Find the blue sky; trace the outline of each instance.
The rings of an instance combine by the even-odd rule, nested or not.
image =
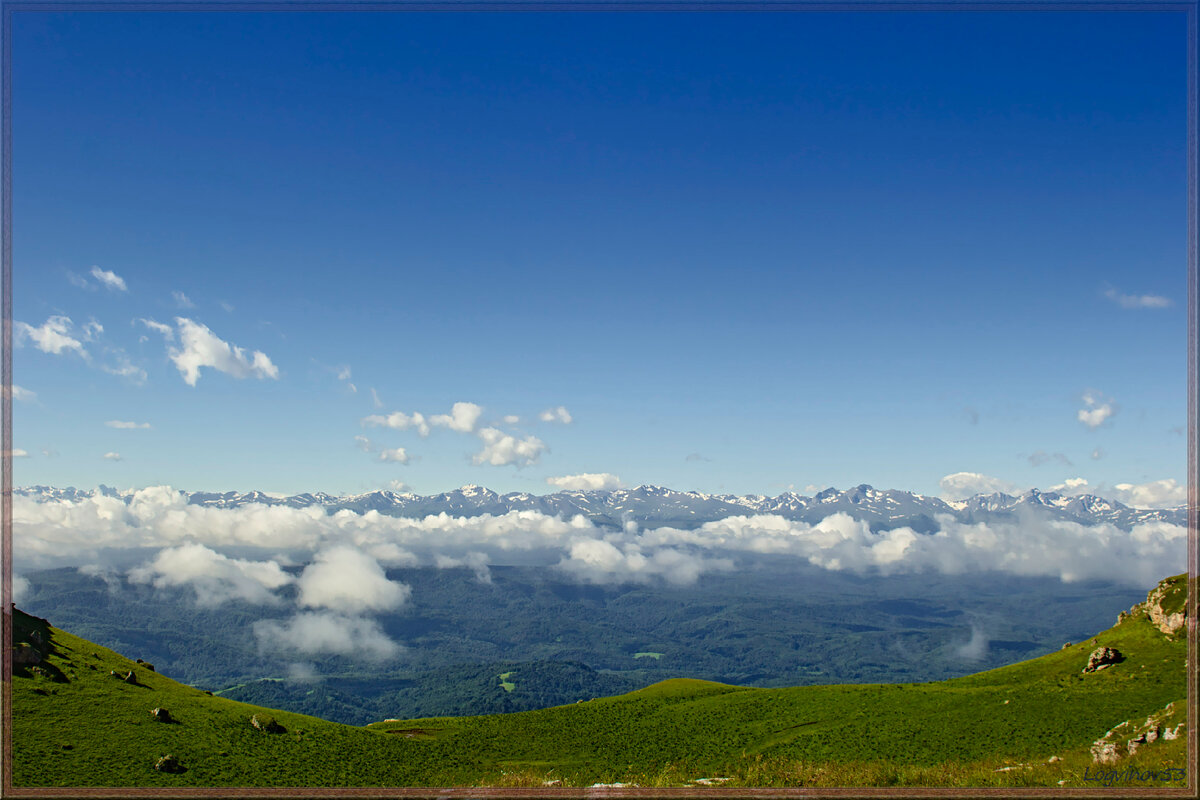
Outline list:
[[[13,23],[14,352],[16,484],[351,492],[404,485],[428,494],[470,483],[540,493],[571,485],[655,484],[714,492],[774,494],[864,483],[940,495],[956,473],[959,487],[1111,487],[1185,480],[1186,338],[1185,28],[1182,15],[1142,13],[766,14],[20,14]]]

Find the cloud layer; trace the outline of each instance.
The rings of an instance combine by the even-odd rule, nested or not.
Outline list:
[[[1180,571],[1185,564],[1186,536],[1183,527],[1159,522],[1142,524],[1127,532],[1109,524],[1086,526],[1030,513],[1011,522],[969,525],[939,516],[934,534],[919,534],[905,527],[873,533],[866,523],[838,513],[812,525],[772,515],[730,517],[689,530],[669,526],[640,530],[633,523],[618,531],[598,526],[581,516],[566,520],[529,510],[473,517],[433,515],[419,519],[390,517],[379,514],[252,504],[228,510],[186,504],[183,495],[167,487],[151,487],[122,498],[98,496],[81,500],[40,502],[14,496],[14,546],[21,567],[100,563],[117,551],[133,548],[167,549],[172,555],[156,557],[139,568],[141,579],[172,585],[194,584],[179,557],[188,553],[193,569],[212,579],[198,588],[214,598],[237,592],[254,594],[254,582],[268,589],[277,572],[215,557],[221,550],[254,548],[263,553],[288,553],[309,565],[296,582],[300,607],[349,614],[400,608],[408,598],[408,589],[387,579],[381,565],[464,564],[476,569],[489,563],[538,563],[585,582],[665,580],[684,584],[712,571],[733,568],[739,554],[793,557],[830,570],[890,573],[936,572],[955,574],[992,571],[1067,579],[1102,578],[1143,585]]]

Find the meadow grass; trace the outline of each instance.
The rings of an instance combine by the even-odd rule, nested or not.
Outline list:
[[[1090,743],[1124,720],[1137,722],[1186,697],[1184,638],[1167,639],[1143,617],[1132,617],[1085,642],[1036,659],[948,681],[922,684],[836,685],[762,690],[689,679],[668,680],[628,694],[535,711],[479,717],[448,717],[386,722],[358,728],[227,700],[178,683],[119,654],[16,612],[18,641],[29,641],[34,630],[49,647],[41,665],[13,670],[13,784],[17,786],[524,786],[628,783],[643,786],[696,786],[699,778],[726,786],[1098,786]],[[1142,770],[1187,766],[1185,739],[1152,744],[1115,765]],[[1101,672],[1083,674],[1089,652],[1100,646],[1117,647],[1126,660]],[[268,734],[250,724],[254,715],[273,717],[285,731]],[[179,759],[183,772],[156,772],[154,763],[168,753]],[[176,722],[156,722],[150,711],[165,707]],[[127,683],[120,677],[133,670],[138,683]],[[1136,780],[1121,785],[1164,785]]]

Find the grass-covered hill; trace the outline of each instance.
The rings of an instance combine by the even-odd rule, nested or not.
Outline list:
[[[535,711],[489,716],[391,720],[360,728],[239,703],[180,684],[144,665],[14,611],[13,786],[308,786],[587,785],[616,782],[643,785],[898,785],[1043,785],[1098,786],[1124,771],[1125,786],[1186,785],[1179,772],[1151,776],[1149,771],[1186,768],[1186,642],[1182,631],[1165,635],[1141,605],[1111,629],[1050,655],[965,677],[936,683],[814,686],[766,690],[684,679],[665,681],[631,693]],[[1085,674],[1090,654],[1102,646],[1120,651],[1121,661]],[[1185,576],[1176,576],[1159,595],[1174,603]],[[179,766],[173,772],[154,768],[168,754]],[[155,709],[166,709],[170,722],[155,717]]]

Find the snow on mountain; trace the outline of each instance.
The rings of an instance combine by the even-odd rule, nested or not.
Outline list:
[[[232,508],[250,504],[281,505],[296,508],[320,506],[330,513],[346,510],[361,514],[371,511],[390,516],[419,518],[445,513],[451,516],[501,515],[513,511],[535,511],[568,519],[580,514],[599,525],[620,527],[631,521],[642,527],[694,528],[711,521],[733,516],[771,514],[812,524],[840,512],[867,522],[874,531],[907,526],[923,534],[938,530],[937,516],[947,515],[967,524],[997,520],[1014,520],[1030,512],[1087,525],[1108,523],[1127,531],[1137,524],[1155,521],[1186,525],[1186,509],[1137,509],[1094,495],[1066,497],[1056,493],[1031,490],[1017,497],[1001,493],[981,494],[962,501],[947,501],[900,490],[879,490],[864,484],[842,491],[830,488],[810,497],[787,492],[774,497],[718,495],[648,485],[629,489],[601,490],[571,490],[545,495],[517,492],[501,495],[482,486],[468,485],[448,492],[427,496],[383,490],[354,495],[335,496],[320,492],[283,497],[261,492],[184,492],[190,504],[216,508]],[[132,493],[102,486],[90,490],[37,486],[14,489],[15,494],[42,502],[78,502],[98,495],[130,500]]]

